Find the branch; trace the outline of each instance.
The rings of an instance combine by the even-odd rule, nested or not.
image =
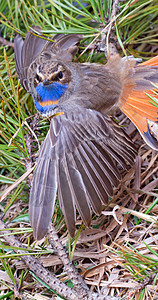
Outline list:
[[[4,45],[5,46],[6,45],[10,47],[14,48],[14,43],[12,42],[7,41],[5,38],[1,37],[0,38],[0,44]]]
[[[73,289],[69,288],[66,284],[62,283],[54,274],[49,271],[48,271],[41,265],[37,259],[32,256],[23,256],[24,253],[28,253],[28,250],[19,242],[17,238],[13,236],[9,230],[6,231],[7,227],[0,219],[0,228],[1,234],[5,234],[4,235],[3,237],[8,244],[13,247],[19,248],[23,248],[24,250],[13,249],[16,253],[21,254],[21,258],[31,271],[39,278],[58,294],[66,299],[77,300],[97,300],[95,299],[102,300],[119,300],[119,298],[118,297],[106,296],[91,292],[90,290],[87,290],[87,287],[80,277],[77,274],[76,280],[80,279],[78,280],[82,283],[82,289],[83,287],[84,291],[82,291],[82,294],[77,292]],[[60,254],[63,258],[63,253],[61,248],[61,252]],[[76,282],[75,284],[75,288],[77,287],[78,289],[78,285]],[[61,245],[57,244],[59,245],[56,244],[56,248],[57,247]],[[7,231],[8,235],[5,235]],[[59,243],[57,241],[54,243]],[[63,261],[65,262],[65,257]],[[74,269],[72,268],[72,269],[74,273]],[[54,231],[51,232],[54,234]],[[56,237],[55,235],[55,239],[56,241]]]
[[[21,260],[24,261],[24,262],[33,273],[44,282],[59,295],[67,299],[71,299],[78,300],[82,298],[79,298],[77,292],[69,287],[65,284],[60,281],[54,274],[49,271],[48,271],[41,265],[37,259],[32,256],[27,255],[29,256],[21,256]],[[14,249],[14,251],[20,255],[21,254],[28,253],[27,249],[23,247],[23,246],[18,240],[18,239],[13,236],[9,230],[6,231],[7,228],[1,220],[0,221],[0,228],[1,234],[4,234],[4,238],[7,243],[11,246],[14,247],[22,248],[25,250],[20,250]],[[8,235],[5,234],[7,233]]]
[[[73,284],[74,289],[77,291],[79,299],[90,300],[96,300],[94,299],[103,300],[118,300],[119,298],[109,296],[105,296],[101,294],[97,293],[91,292],[88,287],[85,283],[83,279],[78,273],[73,265],[69,260],[65,251],[55,230],[55,229],[52,225],[51,228],[49,232],[49,239],[50,243],[57,252],[57,253],[64,265],[66,271]]]
[[[72,263],[69,259],[64,248],[61,243],[59,238],[55,230],[54,226],[51,226],[51,228],[49,232],[49,241],[52,246],[57,252],[58,255],[63,263],[64,267],[66,272],[73,284],[74,289],[75,289],[80,296],[84,297],[88,294],[87,293],[89,290],[88,286],[86,285],[83,279],[76,270]]]
[[[115,18],[116,15],[119,8],[118,7],[119,0],[114,0],[113,4],[112,15],[112,19]]]

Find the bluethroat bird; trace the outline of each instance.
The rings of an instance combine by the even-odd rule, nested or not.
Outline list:
[[[92,209],[98,216],[101,212],[102,205],[108,203],[108,198],[113,195],[113,188],[118,186],[121,179],[118,164],[124,169],[133,163],[137,152],[133,143],[123,130],[111,117],[112,113],[119,108],[128,116],[136,126],[146,143],[153,149],[158,149],[157,128],[158,116],[158,108],[150,103],[146,93],[155,96],[152,83],[158,83],[158,56],[138,65],[135,62],[121,59],[119,55],[112,56],[105,65],[90,63],[77,63],[71,62],[78,49],[77,45],[82,38],[81,35],[74,34],[66,35],[60,34],[53,37],[51,42],[40,37],[42,30],[38,27],[33,28],[40,34],[35,36],[32,32],[28,32],[24,42],[20,36],[15,36],[15,53],[16,71],[24,89],[32,95],[35,106],[41,116],[48,117],[57,114],[51,119],[49,131],[42,145],[37,162],[37,166],[34,175],[30,196],[29,211],[30,221],[33,228],[35,239],[41,239],[47,233],[54,207],[57,190],[60,205],[63,212],[69,233],[73,237],[75,230],[76,207],[79,212],[86,226],[90,225]]]

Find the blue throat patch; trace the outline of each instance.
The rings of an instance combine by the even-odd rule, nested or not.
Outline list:
[[[64,93],[68,87],[68,84],[62,84],[58,82],[53,82],[52,84],[45,86],[41,83],[36,87],[36,90],[38,94],[41,98],[40,103],[33,97],[35,102],[36,108],[41,114],[51,110],[52,109],[53,109],[57,106],[58,100]]]

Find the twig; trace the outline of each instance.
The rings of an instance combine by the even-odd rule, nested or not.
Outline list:
[[[86,296],[87,292],[89,289],[82,278],[78,273],[73,265],[68,258],[68,257],[65,250],[64,249],[56,232],[54,226],[51,226],[51,228],[49,232],[49,241],[52,246],[56,251],[64,265],[66,271],[73,284],[74,288],[82,297],[85,296]]]
[[[5,38],[1,37],[0,38],[0,43],[5,46],[5,45],[10,47],[14,48],[14,43],[12,42],[7,41]]]
[[[28,255],[29,256],[21,256],[21,260],[25,261],[24,262],[33,273],[45,283],[58,294],[66,299],[77,300],[97,300],[95,299],[102,300],[119,300],[119,298],[110,296],[104,296],[97,293],[94,293],[89,290],[85,289],[85,295],[84,297],[73,289],[69,288],[66,284],[62,283],[54,274],[49,271],[48,271],[41,265],[37,259],[33,257]],[[6,235],[6,231],[7,227],[0,219],[0,228],[1,234],[4,234],[4,238],[5,240],[10,246],[15,247],[14,251],[19,254],[28,253],[26,248],[24,248],[22,244],[19,242],[17,238],[13,236],[9,230],[7,230],[8,235]],[[25,250],[18,250],[15,248],[22,248]],[[53,233],[54,235],[54,230]],[[81,278],[80,281],[81,283]]]
[[[112,15],[112,19],[115,18],[116,15],[118,10],[118,6],[119,0],[114,0],[113,4]]]
[[[100,294],[91,292],[88,287],[85,283],[82,278],[78,273],[72,263],[70,262],[64,249],[56,232],[54,227],[52,225],[51,228],[49,232],[49,239],[50,243],[56,251],[64,265],[66,271],[73,284],[74,289],[77,291],[79,298],[79,299],[90,300],[96,300],[94,299],[103,300],[118,300],[119,298],[108,296],[104,297],[106,296]]]
[[[39,150],[40,149],[40,145],[37,137],[35,133],[31,128],[27,122],[26,120],[30,118],[25,119],[22,123],[21,126],[22,128],[25,124],[27,126],[32,135],[35,139],[38,145]],[[15,138],[21,129],[19,127],[18,129],[12,137],[9,142],[8,146],[10,146],[12,143],[13,139],[15,139]]]
[[[14,189],[28,176],[32,173],[36,165],[36,162],[33,167],[28,170],[20,177],[12,184],[1,193],[0,197],[0,201],[3,201],[8,194]]]
[[[78,297],[78,295],[76,291],[70,288],[59,280],[54,274],[49,271],[48,271],[41,265],[37,259],[33,257],[28,255],[29,256],[21,256],[21,258],[33,273],[44,282],[52,289],[61,296],[66,298],[67,299],[83,299]],[[12,235],[9,234],[11,233],[9,230],[7,231],[9,235],[6,235],[6,230],[3,229],[8,229],[0,219],[0,230],[3,235],[5,233],[4,238],[8,244],[14,247],[22,248],[25,250],[20,250],[14,249],[15,252],[20,254],[27,253],[27,249],[25,249],[21,243]]]

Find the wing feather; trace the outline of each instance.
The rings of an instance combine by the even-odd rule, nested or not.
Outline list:
[[[116,166],[116,162],[120,164],[123,168],[128,168],[128,163],[133,164],[136,152],[134,145],[117,125],[108,116],[104,116],[99,112],[88,109],[84,109],[75,106],[73,112],[65,109],[64,114],[52,118],[49,132],[40,151],[30,196],[30,220],[34,230],[34,234],[36,238],[41,238],[47,231],[54,205],[56,192],[58,185],[58,192],[59,202],[65,218],[66,225],[72,237],[75,231],[76,207],[87,227],[90,223],[91,209],[97,214],[100,214],[103,204],[108,204],[108,197],[113,195],[113,188],[119,184],[120,178],[119,170]]]
[[[80,152],[82,156],[88,164],[90,172],[101,194],[105,194],[106,193],[111,196],[112,196],[113,192],[112,186],[104,171],[103,164],[102,164],[100,168],[100,163],[96,156],[96,153],[93,153],[88,145],[89,144],[84,144],[80,145]]]
[[[34,176],[30,195],[29,212],[30,223],[33,228],[34,234],[35,239],[41,239],[47,232],[54,208],[57,190],[57,173],[56,162],[51,159],[45,158],[39,160]]]
[[[68,35],[60,34],[56,34],[51,40],[55,42],[53,43],[49,41],[48,41],[42,51],[43,52],[47,52],[52,53],[52,54],[57,56],[64,61],[72,61],[73,57],[74,57],[78,50],[78,47],[75,45],[79,43],[79,41],[83,39],[83,36],[79,34],[72,34]]]
[[[68,177],[66,172],[63,160],[58,162],[58,193],[59,203],[65,218],[65,221],[69,232],[71,236],[73,236],[75,231],[76,210],[75,207],[75,199],[74,199],[70,185],[68,181]]]
[[[25,40],[23,41],[21,36],[17,35],[14,39],[15,62],[16,70],[21,83],[24,89],[27,91],[29,90],[28,86],[27,77],[27,72],[30,65],[35,59],[39,54],[46,43],[47,41],[43,39],[40,38],[40,36],[36,36],[31,33],[34,30],[40,33],[41,33],[41,28],[38,26],[32,26],[33,30],[31,29],[30,28],[30,32],[27,33]]]

